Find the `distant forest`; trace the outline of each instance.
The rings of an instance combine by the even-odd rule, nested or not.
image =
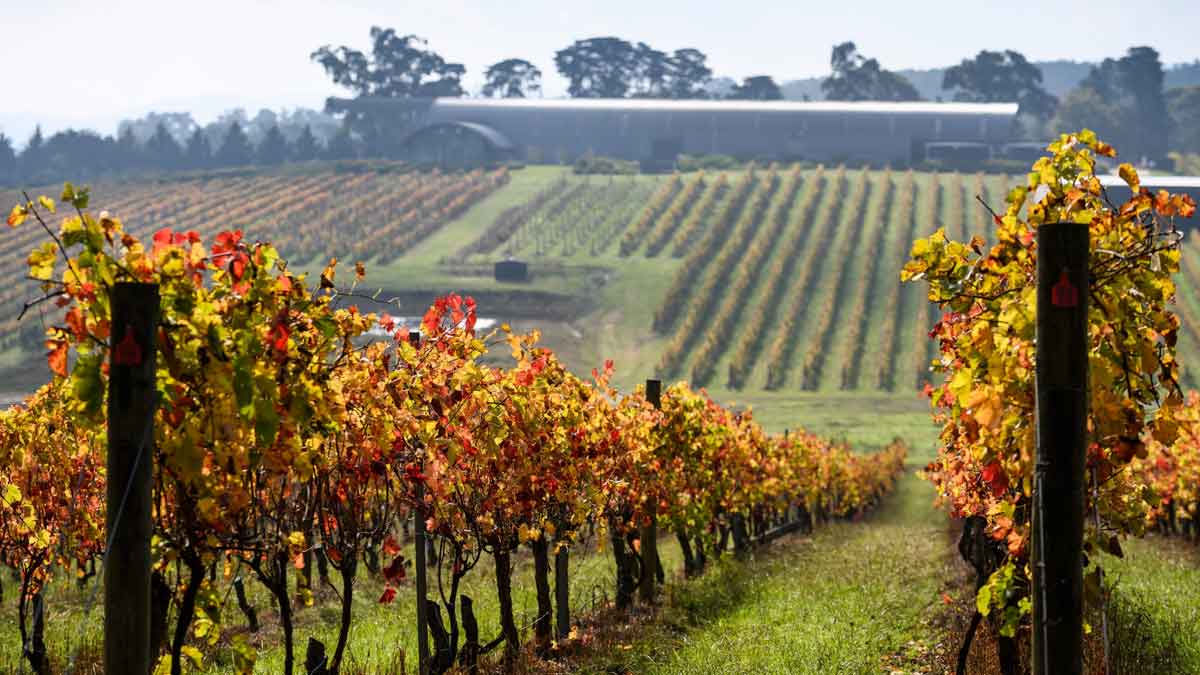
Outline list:
[[[769,74],[754,74],[740,80],[714,76],[704,52],[691,48],[667,52],[612,36],[581,39],[555,52],[554,64],[573,98],[757,99],[1015,102],[1020,106],[1014,138],[1042,141],[1062,131],[1092,128],[1134,162],[1166,167],[1170,153],[1200,155],[1200,62],[1164,67],[1153,47],[1136,47],[1099,63],[1062,61],[1030,62],[1016,51],[982,51],[944,69],[892,71],[860,52],[853,41],[832,46],[829,76],[779,83]],[[203,126],[187,112],[152,112],[141,118],[121,122],[114,137],[87,130],[65,130],[46,137],[39,128],[18,151],[17,142],[0,132],[0,185],[45,183],[69,178],[88,179],[117,174],[206,169],[326,159],[376,158],[395,153],[395,148],[379,141],[382,128],[396,121],[369,119],[345,109],[331,96],[324,110],[260,111],[252,117],[238,108]],[[470,95],[460,83],[467,69],[432,50],[423,38],[373,26],[369,53],[347,46],[321,46],[310,55],[336,85],[360,97],[454,97]],[[528,60],[512,57],[487,67],[478,97],[540,97],[542,72]]]

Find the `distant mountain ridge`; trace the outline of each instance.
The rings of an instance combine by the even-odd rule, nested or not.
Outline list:
[[[1064,60],[1034,62],[1042,71],[1044,85],[1048,92],[1060,98],[1082,81],[1096,63]],[[910,81],[925,99],[936,100],[940,97],[946,100],[952,99],[954,92],[941,89],[945,68],[923,70],[911,69],[895,71]],[[1165,66],[1165,88],[1200,85],[1200,60],[1193,62]],[[807,96],[814,101],[825,98],[819,86],[824,77],[811,77],[785,82],[781,87],[786,98],[800,100]]]

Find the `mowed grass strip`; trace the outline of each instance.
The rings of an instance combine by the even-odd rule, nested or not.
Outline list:
[[[938,601],[939,577],[952,550],[945,538],[945,515],[931,508],[932,490],[912,474],[913,464],[880,509],[862,522],[841,522],[819,527],[813,536],[789,536],[743,562],[726,557],[701,579],[671,585],[661,621],[646,627],[633,642],[591,657],[578,672],[859,674],[880,672],[884,659],[921,631],[921,617]]]

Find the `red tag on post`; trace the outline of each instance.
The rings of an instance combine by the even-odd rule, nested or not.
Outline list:
[[[133,336],[133,326],[127,326],[124,337],[114,350],[113,362],[117,365],[122,366],[136,367],[141,365],[143,360],[143,354],[142,349]]]
[[[1067,270],[1063,268],[1059,281],[1051,288],[1051,302],[1053,306],[1063,308],[1072,308],[1078,306],[1079,300],[1078,289],[1069,281]]]

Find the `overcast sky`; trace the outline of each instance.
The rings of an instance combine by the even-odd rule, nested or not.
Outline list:
[[[891,69],[938,67],[954,63],[983,49],[1017,49],[1031,59],[1095,60],[1121,54],[1128,46],[1146,44],[1158,49],[1166,64],[1199,60],[1200,0],[1175,0],[1135,3],[1111,0],[1039,2],[875,2],[609,0],[578,2],[539,0],[440,0],[425,3],[394,0],[106,0],[0,0],[4,27],[0,47],[5,82],[0,101],[0,130],[22,144],[38,121],[50,132],[69,125],[113,133],[119,120],[152,111],[191,111],[202,124],[227,108],[321,107],[326,96],[340,93],[308,55],[324,43],[369,50],[368,27],[378,25],[425,37],[443,57],[466,64],[468,91],[477,92],[485,66],[508,57],[528,58],[545,72],[545,96],[562,96],[566,86],[553,70],[553,52],[580,38],[607,34],[648,43],[664,51],[693,46],[707,53],[715,74],[736,77],[770,73],[778,81],[826,74],[831,45],[853,39],[861,51]]]

